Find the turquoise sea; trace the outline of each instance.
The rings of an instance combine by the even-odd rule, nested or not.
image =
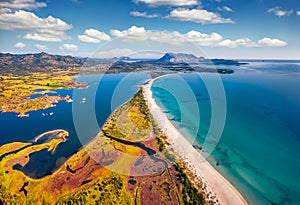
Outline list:
[[[220,139],[212,153],[208,159],[214,167],[234,185],[243,195],[250,204],[299,204],[300,192],[300,97],[299,93],[300,83],[300,62],[288,61],[251,61],[248,65],[237,66],[219,66],[219,68],[230,68],[236,71],[232,74],[219,76],[222,83],[226,99],[225,126]],[[61,95],[70,95],[73,99],[73,103],[59,102],[55,107],[44,110],[30,112],[29,118],[18,118],[15,113],[0,113],[0,146],[4,144],[17,141],[26,142],[31,141],[37,136],[45,132],[56,129],[66,129],[70,134],[67,141],[59,146],[54,154],[44,150],[31,155],[29,163],[22,169],[24,173],[34,178],[39,178],[47,175],[54,171],[69,157],[95,136],[108,117],[115,109],[134,95],[138,86],[150,78],[149,74],[141,72],[130,74],[82,75],[78,79],[88,83],[89,89],[64,89],[56,91]],[[195,137],[198,144],[206,143],[203,149],[210,148],[206,140],[208,131],[212,120],[212,104],[221,100],[221,95],[208,95],[207,84],[214,85],[216,78],[216,74],[208,73],[204,74],[190,73],[182,73],[161,78],[154,83],[152,89],[156,100],[177,128],[184,131],[191,140]],[[194,97],[187,99],[185,90],[181,90],[181,81],[185,81]],[[179,98],[175,98],[166,90],[160,88],[170,86],[180,94]],[[193,99],[200,112],[200,122],[196,119],[198,115],[189,101]],[[80,134],[78,134],[78,126],[74,121],[74,113],[81,124]],[[95,113],[97,123],[90,123],[95,119],[90,119],[89,112]],[[217,117],[221,110],[217,109],[213,111]],[[74,105],[78,105],[79,110],[74,109]],[[211,135],[215,134],[213,129]],[[49,115],[52,111],[54,115]],[[195,130],[196,134],[192,135]]]
[[[209,162],[238,189],[249,203],[254,205],[263,204],[300,204],[300,93],[300,62],[294,61],[247,61],[250,63],[236,67],[228,66],[219,66],[219,68],[230,68],[236,71],[231,75],[220,75],[226,97],[226,118],[223,132],[218,143],[212,153],[208,158]],[[182,73],[184,74],[166,76],[155,81],[152,87],[155,99],[171,121],[179,130],[187,129],[189,139],[197,138],[195,142],[201,145],[209,139],[208,132],[213,116],[213,102],[222,101],[221,96],[213,96],[208,94],[207,81],[214,83],[218,80],[217,74],[211,74]],[[200,121],[198,121],[198,112],[191,106],[191,102],[184,101],[187,91],[181,86],[182,82],[187,83],[194,95],[199,109]],[[176,97],[169,91],[176,88]],[[218,134],[211,131],[211,135]],[[196,137],[194,131],[197,127]],[[207,149],[205,144],[202,149]]]

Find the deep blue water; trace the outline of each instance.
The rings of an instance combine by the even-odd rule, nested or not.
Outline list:
[[[250,204],[300,204],[300,120],[300,67],[298,62],[250,62],[250,64],[236,67],[220,66],[220,68],[233,68],[236,72],[231,75],[222,75],[221,77],[226,97],[226,118],[223,132],[220,139],[208,160],[212,165],[238,189]],[[209,95],[208,81],[217,84],[218,78],[215,74],[202,74],[188,73],[160,78],[154,82],[152,89],[157,102],[167,113],[168,117],[179,130],[186,126],[190,139],[196,137],[196,141],[200,144],[206,143],[203,148],[209,151],[214,143],[210,142],[211,136],[219,134],[213,131],[208,135],[209,127],[215,117],[212,112],[222,113],[215,107],[211,105],[215,102],[223,103],[221,95]],[[182,80],[188,84],[192,90],[198,105],[200,116],[200,123],[198,120],[197,110],[193,110],[190,102],[184,102],[180,96],[187,96],[187,91],[181,87]],[[171,91],[176,87],[176,97]],[[196,136],[193,130],[199,126]]]
[[[79,76],[78,81],[83,81],[89,83],[89,88],[85,89],[66,89],[56,90],[62,96],[70,95],[73,99],[73,93],[77,96],[71,104],[64,101],[59,102],[56,106],[48,109],[30,112],[28,118],[18,118],[16,113],[0,113],[0,146],[7,143],[14,142],[26,142],[31,141],[37,136],[48,131],[58,129],[63,129],[68,131],[70,135],[65,143],[60,144],[54,154],[45,150],[32,154],[29,163],[24,167],[23,171],[31,176],[39,178],[51,173],[58,167],[65,162],[66,159],[76,152],[85,144],[98,134],[99,130],[113,110],[128,100],[136,93],[138,85],[142,84],[145,80],[150,78],[150,75],[144,73],[128,74],[123,73],[119,74],[93,75]],[[73,114],[79,113],[80,118],[83,119],[82,124],[83,129],[80,131],[85,134],[79,136],[73,121]],[[80,115],[91,109],[95,110],[96,114],[96,120],[97,126],[93,126],[90,122],[89,116]],[[78,98],[80,94],[87,100],[81,104],[82,99]],[[114,92],[123,92],[117,97],[113,97]],[[74,104],[81,106],[79,110],[74,109]],[[90,104],[90,99],[94,99],[93,108]],[[110,105],[113,98],[114,105]],[[49,115],[52,111],[54,115]]]
[[[250,204],[299,204],[300,192],[300,151],[300,97],[299,93],[300,83],[300,63],[290,62],[266,62],[254,61],[247,65],[235,67],[219,66],[221,68],[233,68],[236,72],[231,75],[220,75],[226,99],[225,108],[225,127],[215,149],[208,159],[214,167],[232,183],[243,195]],[[27,142],[44,132],[56,129],[64,129],[70,132],[67,142],[61,144],[53,155],[45,150],[34,154],[24,170],[38,177],[42,177],[55,169],[97,134],[100,128],[114,109],[132,97],[137,90],[137,86],[150,77],[146,74],[123,74],[108,74],[104,76],[80,76],[79,80],[89,83],[89,89],[65,89],[56,91],[62,96],[69,95],[73,98],[74,103],[60,102],[55,107],[44,110],[30,112],[29,118],[18,118],[15,113],[0,113],[0,145],[16,141]],[[218,135],[216,129],[210,130],[209,136],[207,136],[213,118],[217,117],[216,123],[222,124],[222,117],[218,118],[218,114],[222,114],[224,110],[221,92],[212,88],[210,95],[206,86],[215,84],[219,81],[214,74],[204,74],[186,73],[176,77],[172,76],[161,78],[154,83],[153,90],[156,99],[160,105],[177,128],[189,134],[190,139],[196,136],[196,141],[201,144],[205,142],[204,149],[211,150],[214,144],[212,136]],[[170,85],[181,97],[177,97],[158,87],[168,87]],[[191,91],[181,90],[181,81],[186,82]],[[201,115],[198,122],[198,110]],[[187,96],[190,92],[194,96]],[[194,111],[196,103],[198,109]],[[55,113],[50,116],[51,112]]]

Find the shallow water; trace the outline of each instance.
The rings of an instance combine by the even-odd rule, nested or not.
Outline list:
[[[299,204],[300,192],[300,186],[298,182],[300,178],[300,128],[299,124],[300,110],[300,96],[298,90],[300,86],[300,68],[299,63],[289,62],[250,62],[250,64],[237,67],[220,66],[220,68],[235,68],[235,73],[231,75],[221,75],[223,85],[226,96],[226,119],[223,132],[219,141],[212,154],[208,159],[214,167],[226,177],[243,195],[250,204]],[[50,130],[63,129],[69,132],[68,141],[59,145],[54,155],[45,150],[32,154],[30,162],[25,168],[37,177],[42,177],[52,172],[63,163],[69,157],[95,136],[113,110],[132,97],[137,90],[137,86],[150,77],[148,74],[110,74],[103,76],[80,76],[80,80],[89,83],[89,89],[76,90],[77,96],[73,103],[59,102],[55,107],[44,110],[30,112],[29,118],[18,118],[15,113],[0,113],[0,145],[17,141],[26,142],[31,141],[37,136]],[[215,74],[204,74],[186,73],[179,76],[190,86],[193,97],[188,99],[186,90],[182,90],[177,78],[170,76],[156,80],[152,89],[156,99],[174,125],[180,130],[190,134],[190,141],[196,136],[196,141],[201,144],[205,142],[204,149],[210,150],[215,146],[214,142],[209,140],[215,133],[211,132],[208,139],[207,134],[211,123],[212,109],[218,114],[211,103],[222,100],[219,95],[211,96],[203,81],[216,82]],[[80,116],[83,120],[84,136],[78,135],[73,121],[74,113],[72,106],[76,102],[80,107]],[[159,88],[160,83],[165,86],[171,85],[182,97],[177,99],[164,90]],[[90,123],[89,116],[86,111],[92,106],[95,112],[97,121],[96,126]],[[63,89],[56,91],[62,96],[69,95],[73,97],[73,89]],[[196,102],[200,116],[198,122],[198,112],[193,109]],[[222,119],[218,119],[221,124]]]
[[[221,76],[226,96],[227,108],[225,126],[221,137],[212,154],[208,159],[214,167],[232,183],[243,195],[250,204],[299,204],[300,190],[300,155],[299,151],[300,145],[300,97],[298,89],[300,85],[300,66],[292,62],[250,62],[250,64],[237,67],[226,67],[236,69],[234,74]],[[188,102],[182,102],[178,96],[174,97],[168,90],[168,86],[172,87],[177,86],[177,92],[183,96],[187,95],[185,90],[180,91],[178,76],[171,76],[162,78],[155,81],[152,88],[154,96],[158,103],[163,108],[171,121],[179,129],[185,127],[189,131],[199,126],[198,133],[191,131],[189,136],[191,140],[196,137],[196,141],[201,144],[205,143],[203,148],[209,151],[214,145],[213,138],[207,135],[212,119],[212,111],[216,110],[212,105],[214,101],[222,101],[221,97],[209,95],[208,89],[205,85],[203,80],[216,81],[216,74],[200,74],[190,73],[180,75],[193,91],[198,104],[200,116],[200,122],[196,124],[198,118]],[[190,121],[181,121],[185,114]],[[218,135],[213,131],[209,135]]]

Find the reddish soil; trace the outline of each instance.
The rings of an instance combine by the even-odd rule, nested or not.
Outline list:
[[[116,151],[114,152],[112,151],[108,153],[104,153],[105,155],[103,156],[103,152],[98,151],[88,154],[84,157],[73,167],[69,167],[66,165],[63,167],[52,177],[50,183],[49,181],[50,186],[48,186],[48,191],[54,192],[60,194],[64,190],[70,190],[68,191],[74,190],[79,187],[97,178],[97,175],[92,175],[97,171],[104,168],[103,163],[106,162],[113,162],[116,158],[118,156]]]
[[[149,176],[141,180],[140,189],[140,196],[141,204],[146,204],[144,205],[153,204],[179,204],[178,201],[177,192],[174,188],[173,180],[170,177],[167,170],[165,172],[160,175],[153,176]]]

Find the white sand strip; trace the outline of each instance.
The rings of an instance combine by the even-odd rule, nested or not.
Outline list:
[[[167,117],[156,103],[152,95],[151,87],[154,80],[158,79],[156,78],[151,80],[142,86],[143,90],[144,97],[147,102],[148,106],[153,117],[162,131],[163,131],[167,138],[167,142],[171,145],[167,147],[167,149],[183,159],[187,166],[186,167],[195,175],[194,182],[201,180],[205,188],[204,187],[205,194],[217,204],[226,205],[234,205],[247,204],[247,203],[240,193],[216,170],[210,164],[196,149],[192,147],[191,143],[179,132],[167,118]]]

